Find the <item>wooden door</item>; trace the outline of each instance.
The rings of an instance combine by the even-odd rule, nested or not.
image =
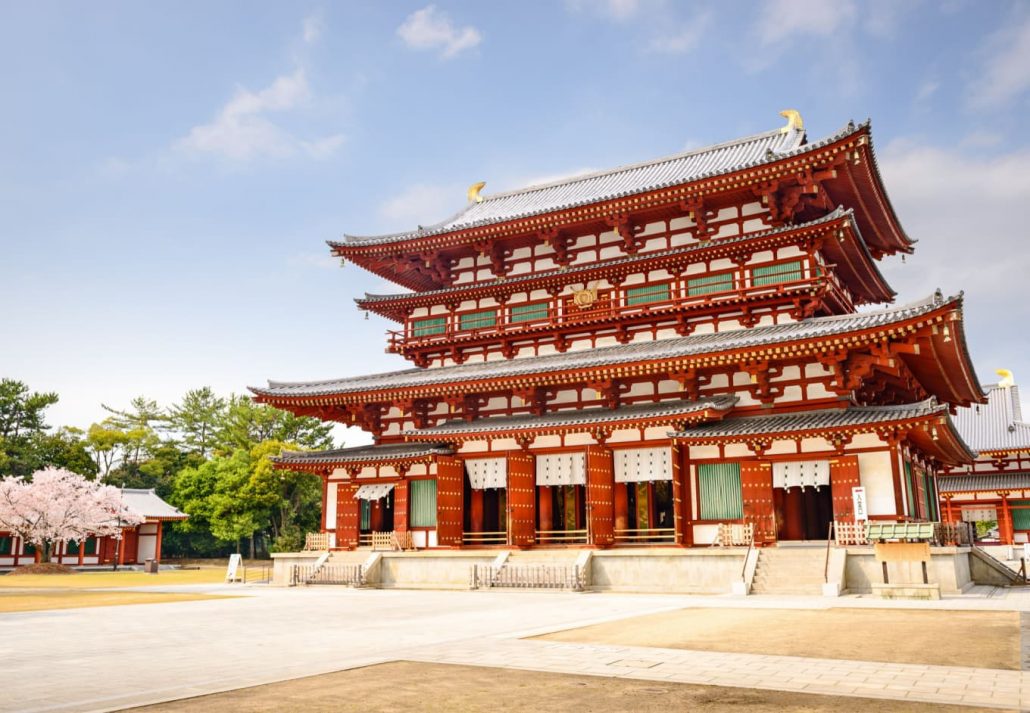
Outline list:
[[[854,521],[852,488],[860,486],[860,476],[857,456],[842,456],[830,461],[830,476],[833,505],[833,513],[835,520]]]
[[[756,544],[776,542],[777,527],[774,514],[772,475],[772,463],[752,461],[741,463],[741,487],[744,522],[754,525],[754,539]]]
[[[340,548],[353,549],[357,547],[359,543],[360,509],[361,503],[355,496],[359,484],[342,482],[337,486],[336,533],[336,546]]]
[[[462,544],[464,511],[464,466],[462,461],[456,458],[440,457],[437,461],[437,541],[440,546],[458,547]]]
[[[611,450],[600,446],[591,446],[586,448],[587,506],[586,510],[589,544],[604,547],[611,546],[614,541],[614,465]]]
[[[535,457],[531,454],[512,450],[508,455],[507,497],[508,545],[516,547],[530,547],[535,543],[536,497]]]

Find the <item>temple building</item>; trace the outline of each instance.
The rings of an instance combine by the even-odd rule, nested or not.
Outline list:
[[[318,473],[324,482],[324,532],[332,548],[353,549],[386,534],[418,548],[578,546],[705,546],[731,539],[733,544],[826,539],[832,520],[854,522],[857,494],[874,521],[938,520],[937,473],[974,462],[951,417],[956,408],[987,403],[966,349],[961,296],[932,294],[899,306],[877,263],[886,256],[912,253],[914,244],[901,227],[878,171],[868,123],[849,125],[825,138],[810,142],[797,112],[786,110],[787,126],[698,150],[524,189],[485,195],[482,183],[470,187],[465,207],[445,221],[406,232],[330,242],[331,253],[406,289],[396,294],[365,294],[357,306],[395,323],[386,348],[413,364],[399,371],[323,381],[278,382],[253,390],[256,400],[294,413],[360,427],[372,435],[374,445],[317,452],[283,452],[278,467]]]
[[[121,539],[109,536],[85,538],[81,543],[73,540],[57,542],[51,557],[52,562],[72,566],[91,566],[143,564],[149,559],[161,561],[161,547],[164,522],[187,520],[188,516],[159,497],[153,489],[141,489],[121,488],[122,500],[129,509],[144,517],[144,521],[132,527],[123,527]],[[33,564],[40,560],[40,555],[34,547],[12,533],[0,532],[0,568],[14,567]]]
[[[955,419],[956,426],[963,438],[979,455],[974,462],[947,468],[938,481],[941,498],[942,520],[981,523],[980,537],[1008,544],[1028,542],[1030,537],[1030,423],[1023,421],[1018,388],[1009,370],[997,370],[1003,378],[999,383],[987,386],[988,400],[986,404],[959,409]]]

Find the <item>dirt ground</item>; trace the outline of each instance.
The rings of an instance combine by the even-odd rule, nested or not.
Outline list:
[[[225,566],[185,570],[164,570],[157,574],[148,574],[143,572],[126,570],[110,571],[82,572],[71,574],[0,576],[0,590],[21,588],[40,589],[86,589],[118,587],[162,586],[188,584],[210,584],[223,582],[226,574]]]
[[[137,712],[166,713],[186,712],[223,713],[297,711],[355,711],[368,712],[435,711],[453,713],[509,711],[563,713],[585,713],[589,711],[632,711],[636,713],[702,712],[746,710],[750,713],[850,713],[857,710],[867,713],[929,713],[933,711],[973,712],[980,709],[880,700],[570,675],[490,668],[397,662],[132,709]]]
[[[211,595],[184,593],[104,591],[84,591],[71,589],[41,590],[32,591],[19,589],[0,590],[0,613],[108,606],[132,604],[146,604],[203,600],[207,599],[224,598],[218,595]]]
[[[558,641],[655,647],[935,665],[965,666],[1020,670],[1019,614],[1015,612],[980,612],[835,608],[824,610],[754,609],[688,609],[633,618],[545,635],[540,638]]]

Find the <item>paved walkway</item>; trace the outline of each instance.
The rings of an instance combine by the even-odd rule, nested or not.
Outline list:
[[[1030,707],[1030,672],[927,666],[634,647],[589,645],[520,639],[526,636],[689,606],[812,608],[835,606],[916,607],[915,603],[886,603],[869,598],[752,597],[746,598],[599,594],[351,590],[334,587],[284,590],[259,587],[193,586],[188,590],[242,594],[243,598],[0,615],[0,663],[5,675],[0,711],[72,711],[109,710],[295,678],[401,659],[517,668],[568,673],[1013,708]],[[922,604],[926,608],[1030,611],[1028,593],[984,591],[972,596]]]

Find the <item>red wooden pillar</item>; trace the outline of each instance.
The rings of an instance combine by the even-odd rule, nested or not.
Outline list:
[[[589,544],[601,547],[610,547],[614,541],[614,465],[612,451],[602,445],[597,446],[588,446],[586,450],[587,510]]]
[[[754,525],[754,542],[759,543],[774,543],[777,537],[774,509],[772,474],[772,466],[770,462],[751,461],[741,463],[741,485],[744,522]]]
[[[540,530],[553,530],[553,495],[551,490],[551,486],[536,486],[537,509],[538,521]],[[548,539],[542,536],[540,542],[544,542]]]
[[[471,492],[470,505],[470,524],[472,532],[482,532],[484,520],[484,491],[481,489],[473,489]]]
[[[336,524],[326,521],[325,514],[328,510],[328,489],[329,473],[324,473],[321,475],[323,494],[322,501],[323,505],[322,512],[323,512],[321,532],[324,533],[332,529]]]
[[[521,548],[530,547],[535,543],[536,514],[535,458],[531,453],[519,451],[510,451],[507,457],[508,480],[507,485],[507,521],[508,545]]]
[[[905,514],[903,494],[902,489],[901,466],[901,451],[896,443],[892,443],[890,450],[890,454],[892,469],[892,475],[894,490],[894,495],[896,514],[899,520],[903,518]]]
[[[999,533],[1003,544],[1012,544],[1014,539],[1014,530],[1011,512],[1008,501],[1009,493],[1000,493],[1002,505],[1002,513],[1001,522],[999,522]]]
[[[163,533],[163,521],[158,520],[157,525],[156,546],[155,555],[155,561],[160,563],[161,559],[161,553]],[[80,546],[80,558],[84,548]]]
[[[394,500],[393,505],[393,531],[401,535],[405,534],[409,529],[409,481],[403,479],[395,484],[393,491]],[[381,502],[385,505],[385,500]]]
[[[123,565],[125,561],[125,553],[128,546],[128,537],[129,529],[123,528],[121,533],[122,537],[118,547],[118,566]]]
[[[672,489],[674,512],[675,542],[680,545],[687,546],[693,546],[692,509],[692,485],[690,471],[689,446],[681,444],[672,445]]]
[[[955,522],[952,509],[952,494],[948,494],[943,496],[945,505],[945,516],[947,522],[951,523]]]
[[[336,546],[345,549],[355,549],[359,543],[360,509],[361,503],[355,496],[359,484],[352,482],[340,482],[337,487],[336,532]]]
[[[458,458],[440,457],[437,461],[437,541],[440,546],[453,547],[460,547],[463,539],[463,509],[464,463]],[[480,507],[480,517],[483,512]],[[482,497],[479,504],[482,505]]]

